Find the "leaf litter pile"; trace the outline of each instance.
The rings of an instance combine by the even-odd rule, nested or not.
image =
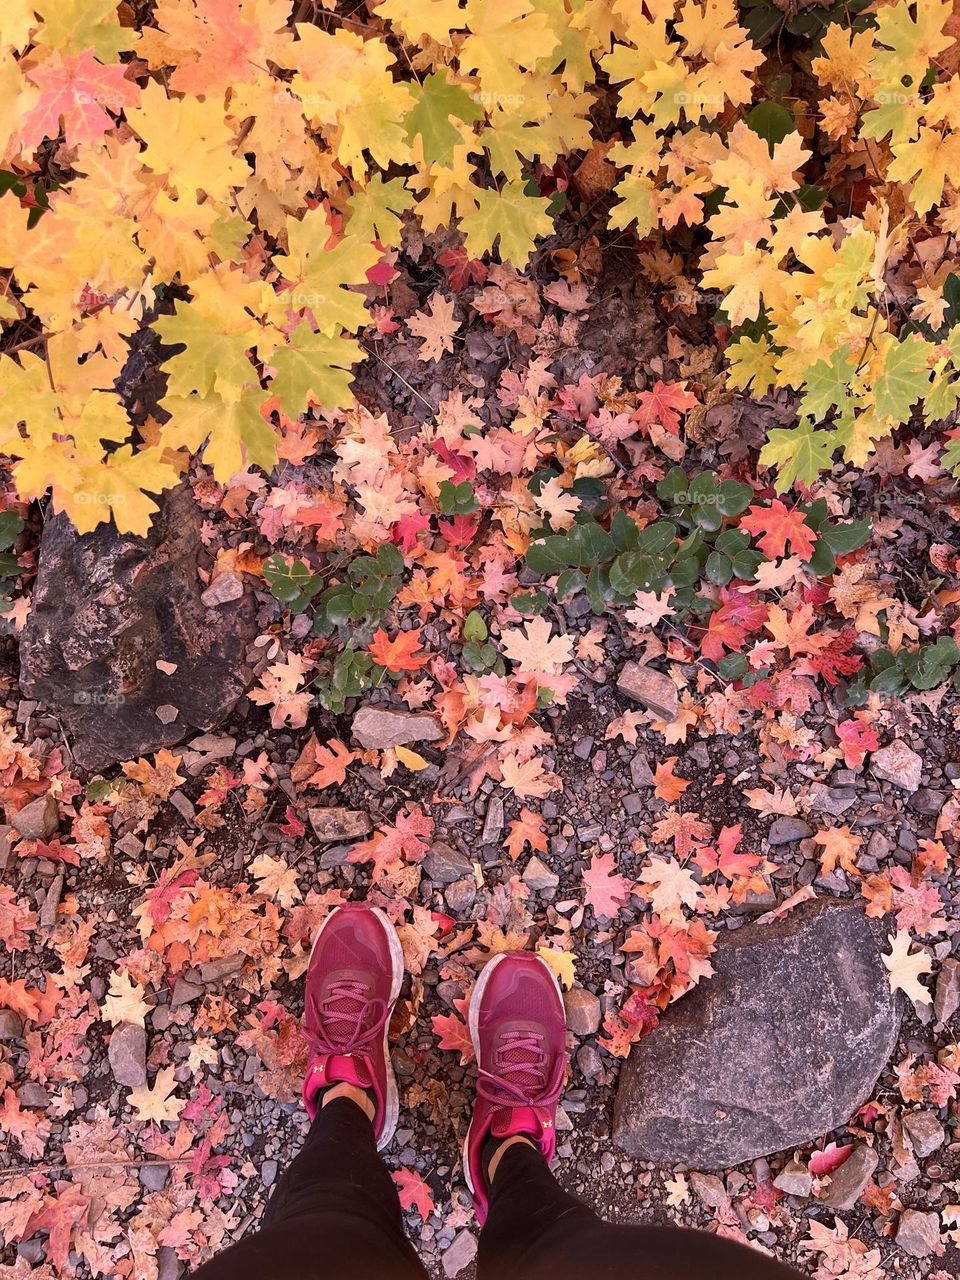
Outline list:
[[[418,221],[394,176],[315,201],[305,174],[332,189],[361,159],[340,117],[337,149],[249,183],[237,154],[218,172],[201,79],[237,76],[236,66],[179,66],[179,127],[205,141],[185,160],[165,143],[170,101],[146,72],[171,64],[194,6],[168,5],[171,33],[143,40],[143,62],[109,81],[111,116],[65,109],[58,87],[133,49],[133,8],[122,30],[78,3],[97,61],[34,68],[16,127],[22,145],[66,133],[0,201],[7,239],[28,262],[0,313],[19,350],[3,535],[13,548],[0,749],[5,826],[0,854],[0,1229],[5,1277],[102,1276],[170,1280],[249,1230],[302,1133],[299,1001],[312,936],[331,907],[358,898],[383,907],[400,928],[409,975],[393,1025],[405,1113],[390,1160],[413,1235],[436,1275],[469,1275],[476,1233],[457,1153],[471,1102],[473,1062],[464,1016],[473,981],[488,957],[521,946],[545,956],[567,991],[572,1066],[561,1112],[560,1180],[614,1220],[668,1220],[711,1229],[774,1252],[822,1280],[954,1276],[960,1263],[959,877],[960,717],[954,687],[960,627],[954,437],[892,420],[953,348],[930,340],[931,358],[884,370],[883,431],[844,420],[845,458],[785,435],[797,411],[782,382],[761,400],[739,389],[774,359],[755,335],[739,331],[740,386],[728,384],[723,349],[737,323],[752,320],[746,268],[725,260],[713,282],[738,294],[725,315],[712,315],[683,272],[692,243],[665,244],[648,232],[704,216],[695,181],[671,194],[685,212],[638,220],[653,185],[640,166],[611,195],[630,144],[570,122],[580,149],[480,193],[455,230],[436,169]],[[749,921],[785,917],[809,899],[844,899],[885,927],[887,978],[907,1009],[899,1044],[871,1099],[837,1131],[721,1174],[658,1169],[627,1158],[609,1140],[619,1065],[693,987],[711,981],[717,945]],[[224,725],[93,774],[78,767],[61,718],[17,693],[16,635],[28,622],[45,490],[82,530],[111,514],[127,532],[146,533],[155,493],[180,479],[203,512],[203,593],[211,608],[249,594],[257,601],[252,683]],[[145,154],[161,214],[137,207],[158,280],[180,276],[165,298],[134,265],[144,293],[121,308],[107,279],[70,305],[41,270],[58,198],[110,130],[99,178],[115,194]],[[419,145],[453,153],[489,105],[441,79],[427,82],[446,110],[406,98],[396,112],[423,112],[376,162],[404,164]],[[103,436],[85,429],[81,407],[116,381],[144,448],[108,452],[98,482],[82,449],[125,438],[102,402]],[[739,124],[727,185],[741,200],[758,143],[787,191],[802,150]],[[390,2],[390,18],[436,53],[464,9]],[[48,375],[77,446],[59,483],[33,416],[49,411]],[[494,61],[486,6],[471,0],[458,77]],[[865,1147],[880,1157],[848,1209],[831,1205],[831,1188]],[[203,243],[177,200],[204,182]],[[260,227],[248,238],[222,210],[228,189]],[[26,49],[33,19],[17,5],[4,42]],[[516,16],[541,34],[550,5],[518,5]],[[278,117],[291,111],[287,84],[267,76]],[[727,230],[745,248],[744,208],[726,208]],[[842,182],[854,156],[838,153],[822,180]],[[753,65],[740,27],[734,83]],[[948,316],[925,282],[926,320]],[[604,84],[596,115],[617,115]],[[822,79],[840,83],[843,49]],[[956,234],[955,203],[937,242]],[[270,152],[256,127],[250,154]]]

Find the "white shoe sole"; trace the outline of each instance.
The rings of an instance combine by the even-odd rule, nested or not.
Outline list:
[[[505,952],[491,959],[484,967],[473,989],[468,1010],[468,1028],[478,1067],[480,1060],[479,1029],[479,1020],[480,1008],[486,988],[494,971],[502,961],[517,953],[513,952]],[[475,1194],[475,1188],[472,1180],[468,1155],[473,1124],[472,1117],[462,1147],[462,1165],[466,1182],[471,1195]],[[556,975],[551,967],[542,957],[536,956],[540,963],[551,979],[562,1010],[563,1006],[562,991]]]
[[[386,1069],[386,1089],[384,1125],[377,1142],[377,1149],[382,1150],[390,1143],[396,1130],[399,1117],[399,1097],[389,1047],[389,1031],[391,1018],[388,1017],[384,1027],[383,1052]],[[381,908],[367,908],[380,921],[387,939],[391,956],[392,970],[389,1003],[391,1014],[402,987],[405,970],[405,964],[401,942],[393,924]],[[336,911],[331,911],[321,925],[312,944],[308,969],[314,953],[324,929],[336,915]]]

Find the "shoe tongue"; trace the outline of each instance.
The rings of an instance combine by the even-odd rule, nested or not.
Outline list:
[[[328,1085],[336,1083],[347,1083],[363,1089],[369,1089],[373,1087],[373,1079],[366,1062],[363,1058],[351,1055],[329,1055],[326,1060],[326,1068],[325,1077]]]
[[[516,1135],[526,1135],[539,1139],[542,1133],[542,1125],[536,1110],[530,1107],[516,1107],[512,1108],[500,1108],[493,1112],[491,1119],[491,1132],[495,1138],[504,1138]]]

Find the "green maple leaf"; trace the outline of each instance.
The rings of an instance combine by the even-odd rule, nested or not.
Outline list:
[[[234,401],[224,400],[215,395],[206,396],[166,397],[162,405],[172,416],[163,426],[163,443],[172,447],[184,447],[196,453],[206,440],[204,461],[212,467],[215,479],[223,483],[237,472],[250,465],[260,466],[266,471],[272,470],[277,460],[277,441],[273,427],[261,416],[262,393],[253,391]]]
[[[341,336],[335,337],[313,332],[303,323],[291,336],[289,346],[282,346],[270,357],[270,364],[276,370],[269,391],[279,397],[284,412],[294,418],[303,412],[311,401],[327,409],[337,409],[349,405],[353,398],[351,393],[352,365],[364,356],[357,341]]]
[[[478,258],[483,254],[492,250],[498,241],[500,260],[522,267],[535,247],[536,239],[549,235],[553,229],[553,223],[547,212],[549,201],[540,197],[528,195],[520,182],[507,182],[500,191],[493,189],[476,190],[477,209],[461,218],[460,228],[464,235],[468,253],[471,258]]]
[[[407,114],[405,122],[407,142],[412,143],[417,135],[421,137],[424,157],[427,164],[437,162],[448,164],[452,159],[454,147],[461,142],[460,132],[450,122],[450,116],[472,125],[484,116],[483,108],[463,87],[448,83],[446,68],[427,76],[419,91],[415,91],[416,101],[412,110]]]
[[[343,329],[350,331],[360,330],[367,322],[368,317],[363,296],[349,290],[349,285],[366,285],[366,272],[380,259],[380,252],[371,244],[365,243],[355,235],[347,235],[331,248],[327,248],[332,232],[322,211],[314,210],[307,213],[301,221],[287,218],[288,254],[275,257],[277,267],[294,286],[292,293],[282,295],[293,307],[309,307],[322,331],[333,338]]]
[[[806,372],[805,389],[800,404],[801,413],[817,418],[823,418],[831,407],[841,407],[850,393],[850,382],[856,371],[854,363],[845,347],[840,347],[832,352],[829,360],[819,360]]]
[[[882,372],[877,379],[874,389],[877,412],[882,416],[892,416],[898,424],[906,421],[914,404],[924,398],[930,387],[930,370],[926,360],[931,345],[914,332],[901,342],[891,346]]]
[[[386,249],[400,246],[402,226],[401,214],[412,207],[415,198],[406,188],[402,178],[383,179],[380,174],[376,174],[370,180],[366,187],[360,189],[346,202],[350,217],[346,228],[350,236],[362,241],[378,240]]]
[[[835,432],[829,429],[815,429],[809,421],[805,421],[794,428],[772,430],[759,456],[760,465],[776,465],[778,470],[775,486],[777,493],[783,493],[798,482],[809,486],[816,480],[820,473],[831,468],[833,455],[838,443]]]

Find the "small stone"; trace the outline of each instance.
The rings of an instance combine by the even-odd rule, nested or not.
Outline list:
[[[234,975],[242,970],[245,960],[243,954],[235,954],[212,961],[203,963],[199,966],[201,981],[206,985],[214,984]]]
[[[590,735],[579,739],[575,744],[573,748],[573,755],[579,759],[585,761],[589,758],[593,748],[594,740]]]
[[[208,607],[215,607],[241,599],[244,593],[242,577],[236,572],[225,572],[218,575],[213,581],[201,594],[201,602]]]
[[[55,924],[64,886],[64,871],[62,867],[51,883],[46,893],[39,917],[39,922],[41,929],[52,930]]]
[[[638,752],[633,757],[630,764],[631,779],[635,787],[644,787],[653,785],[654,779],[647,758],[644,753]]]
[[[928,816],[933,816],[938,814],[942,808],[947,798],[944,792],[927,788],[920,788],[911,798],[909,802],[910,808],[916,812]]]
[[[504,819],[504,807],[502,798],[496,794],[491,797],[486,811],[484,823],[481,835],[481,844],[486,845],[495,843],[503,829]]]
[[[829,1189],[823,1200],[833,1209],[844,1210],[853,1208],[873,1174],[879,1162],[879,1157],[875,1149],[858,1143],[845,1161],[832,1175]]]
[[[676,719],[678,712],[678,697],[676,687],[668,675],[634,661],[624,664],[617,681],[618,690],[645,706],[661,719],[669,722]]]
[[[813,834],[813,830],[808,823],[798,817],[792,816],[780,816],[772,823],[768,833],[768,842],[771,847],[776,847],[796,842],[809,837]]]
[[[535,892],[540,892],[546,890],[555,890],[559,885],[559,876],[555,873],[537,856],[532,856],[528,862],[522,874],[522,880]]]
[[[423,860],[422,864],[427,874],[434,883],[443,886],[449,885],[456,881],[473,875],[473,864],[465,855],[450,845],[442,841],[435,841]]]
[[[840,817],[857,802],[857,791],[847,788],[832,788],[820,783],[815,783],[810,787],[809,800],[809,806],[814,812],[827,814]]]
[[[52,793],[48,792],[32,801],[18,811],[11,820],[11,825],[22,838],[32,840],[48,840],[57,832],[59,825],[58,804]]]
[[[174,1009],[182,1005],[190,1003],[207,994],[204,987],[181,977],[176,980],[170,1000],[170,1008]]]
[[[717,1175],[694,1171],[690,1175],[690,1183],[701,1202],[710,1208],[716,1209],[723,1205],[729,1198],[723,1183]]]
[[[563,1001],[565,1006],[567,1027],[575,1036],[584,1037],[592,1035],[599,1029],[601,1018],[601,1002],[595,994],[579,986],[575,986],[564,994]]]
[[[278,1162],[273,1159],[268,1159],[263,1162],[260,1172],[262,1184],[268,1188],[272,1187],[276,1180],[279,1169]]]
[[[805,1199],[811,1195],[812,1187],[812,1176],[808,1169],[796,1159],[791,1159],[773,1180],[773,1186],[785,1194]]]
[[[922,1110],[905,1113],[902,1117],[902,1125],[916,1156],[922,1159],[930,1155],[944,1143],[946,1135],[944,1127],[932,1112]]]
[[[21,1035],[23,1028],[22,1020],[16,1012],[10,1009],[0,1009],[0,1042],[6,1042],[16,1039]]]
[[[870,768],[875,776],[910,792],[915,792],[920,786],[922,767],[922,757],[899,739],[872,753]]]
[[[447,886],[444,893],[444,898],[450,910],[456,915],[468,912],[472,907],[477,897],[477,887],[473,876],[460,879]]]
[[[188,824],[193,825],[195,819],[196,813],[195,807],[187,795],[182,790],[177,790],[172,793],[169,798],[169,802],[172,807],[176,809]]]
[[[163,1190],[168,1180],[170,1171],[169,1165],[161,1161],[151,1161],[141,1166],[139,1174],[140,1181],[145,1190],[149,1192],[158,1192]]]
[[[307,816],[316,837],[323,842],[347,841],[359,839],[373,831],[370,817],[366,812],[339,806],[309,808]]]
[[[179,1280],[185,1265],[178,1259],[175,1249],[169,1246],[161,1246],[157,1251],[156,1257],[157,1265],[157,1280]]]
[[[949,956],[943,961],[938,977],[934,1002],[934,1011],[938,1023],[943,1024],[949,1021],[960,1006],[960,960]]]
[[[114,1078],[118,1083],[127,1087],[135,1088],[144,1085],[147,1077],[145,1064],[147,1043],[145,1029],[137,1024],[122,1023],[113,1030],[108,1047],[108,1058]]]
[[[477,1252],[477,1241],[474,1235],[465,1228],[459,1231],[446,1251],[442,1254],[441,1263],[444,1274],[450,1280],[466,1269],[473,1261]]]
[[[603,1065],[599,1050],[592,1044],[588,1043],[581,1046],[576,1055],[576,1064],[583,1075],[589,1082],[595,1079],[602,1073]]]
[[[17,1098],[21,1105],[26,1107],[45,1108],[49,1105],[50,1099],[46,1091],[38,1082],[26,1082],[17,1091]]]
[[[934,1212],[923,1212],[912,1209],[905,1209],[900,1215],[895,1239],[898,1246],[913,1257],[922,1258],[939,1249],[941,1245],[939,1215]]]
[[[179,716],[179,708],[169,704],[162,704],[156,708],[155,714],[162,724],[169,724],[174,722]]]
[[[351,728],[352,736],[365,748],[385,749],[414,742],[431,742],[440,740],[443,736],[443,731],[438,721],[430,715],[392,709],[380,704],[369,704],[360,708],[354,716]]]
[[[144,843],[132,833],[127,833],[115,842],[114,849],[118,852],[129,858],[139,858],[144,849]]]

